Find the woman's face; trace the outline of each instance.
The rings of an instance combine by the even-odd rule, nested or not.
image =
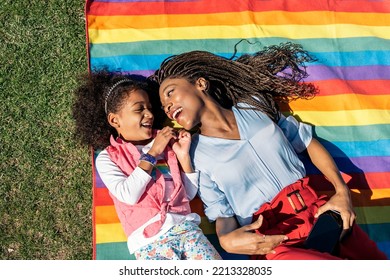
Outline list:
[[[166,114],[170,119],[174,120],[185,129],[188,131],[200,123],[200,116],[204,107],[203,96],[204,84],[199,82],[202,78],[195,82],[195,85],[189,82],[184,78],[167,78],[160,84],[159,94],[162,105]]]

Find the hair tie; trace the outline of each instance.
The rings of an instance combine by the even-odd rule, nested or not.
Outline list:
[[[123,83],[130,82],[132,82],[132,80],[128,79],[123,79],[117,82],[109,89],[107,94],[105,98],[105,112],[107,115],[107,101],[110,96],[116,87]]]

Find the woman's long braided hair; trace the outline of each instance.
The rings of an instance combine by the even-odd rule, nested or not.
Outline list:
[[[198,78],[202,77],[209,81],[208,93],[224,108],[230,108],[240,102],[244,102],[265,113],[276,123],[279,119],[279,111],[278,102],[288,102],[293,99],[313,97],[317,92],[317,88],[312,84],[302,82],[307,75],[305,63],[315,61],[299,44],[287,43],[266,47],[262,50],[252,55],[246,54],[234,60],[215,55],[205,51],[193,51],[170,57],[163,61],[159,69],[150,78],[159,84],[168,78],[185,78],[193,84]]]

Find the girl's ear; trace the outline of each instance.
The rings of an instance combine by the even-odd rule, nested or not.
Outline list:
[[[196,82],[196,86],[200,88],[199,89],[203,91],[207,91],[208,87],[208,82],[205,78],[201,77],[199,78],[198,78]]]
[[[113,127],[117,129],[120,127],[117,114],[111,113],[109,113],[107,117],[108,123]]]

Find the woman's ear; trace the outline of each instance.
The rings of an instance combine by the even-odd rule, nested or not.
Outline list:
[[[116,129],[118,129],[120,126],[117,114],[111,113],[109,113],[107,117],[108,123],[113,127]]]
[[[208,87],[208,85],[209,85],[207,80],[205,78],[201,77],[197,79],[196,84],[199,88],[199,89],[203,91],[207,91]]]

